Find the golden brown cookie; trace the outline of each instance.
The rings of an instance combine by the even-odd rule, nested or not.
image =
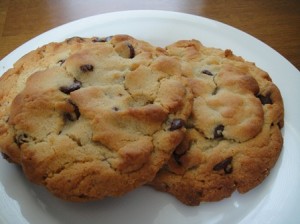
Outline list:
[[[98,38],[86,38],[74,37],[59,43],[52,43],[48,44],[28,53],[18,60],[14,65],[14,67],[5,72],[0,78],[0,147],[4,157],[15,163],[20,163],[20,151],[14,142],[14,134],[9,131],[8,122],[11,104],[16,95],[22,91],[29,76],[38,71],[42,71],[54,67],[59,67],[64,61],[68,57],[75,52],[90,46]]]
[[[279,157],[283,142],[281,131],[284,112],[281,94],[267,73],[258,68],[252,63],[244,61],[241,57],[237,57],[229,50],[223,50],[206,47],[196,40],[189,41],[179,41],[166,48],[169,55],[181,60],[185,76],[189,78],[189,85],[192,90],[194,99],[192,113],[186,124],[187,132],[184,139],[174,152],[166,166],[160,170],[155,179],[149,184],[157,189],[171,194],[187,205],[197,205],[202,201],[217,201],[230,196],[236,190],[243,194],[262,182],[267,176]]]
[[[90,39],[76,38],[68,41],[76,42],[75,46],[69,46],[68,42],[48,45],[26,56],[1,78],[0,85],[9,90],[12,86],[11,81],[20,83],[7,98],[7,93],[1,92],[1,101],[7,104],[1,116],[1,135],[6,137],[0,144],[3,153],[21,165],[26,175],[32,182],[43,185],[56,196],[70,201],[84,201],[100,199],[107,196],[120,196],[137,187],[152,180],[157,172],[170,157],[174,149],[184,138],[184,122],[190,114],[191,109],[192,95],[187,87],[188,83],[183,78],[180,64],[176,58],[166,56],[162,49],[154,47],[147,43],[125,35],[118,35],[105,39],[94,38]],[[36,61],[45,65],[40,67],[30,62],[38,54],[40,59]],[[53,57],[42,56],[49,52],[53,53]]]

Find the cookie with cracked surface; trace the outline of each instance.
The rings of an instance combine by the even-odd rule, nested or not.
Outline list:
[[[187,87],[188,83],[183,79],[180,65],[177,59],[165,55],[162,49],[154,47],[147,43],[124,35],[116,35],[106,40],[95,38],[84,48],[72,53],[66,57],[60,65],[38,71],[28,77],[23,88],[12,101],[7,125],[13,136],[15,146],[20,153],[19,161],[26,175],[32,182],[43,185],[55,195],[66,200],[75,201],[84,201],[95,200],[110,196],[120,196],[147,182],[151,181],[161,167],[170,157],[174,149],[183,139],[185,130],[184,123],[191,111],[192,95]]]
[[[5,158],[14,163],[20,163],[21,160],[20,155],[20,151],[14,139],[14,133],[12,133],[8,126],[8,122],[11,104],[16,95],[24,89],[26,80],[35,72],[45,70],[49,68],[61,66],[70,55],[81,49],[87,48],[95,42],[99,38],[88,38],[74,37],[58,43],[54,42],[43,46],[25,55],[16,62],[13,67],[3,74],[0,78],[0,148]]]
[[[230,50],[223,50],[206,47],[196,40],[189,41],[179,41],[167,47],[167,52],[172,56],[182,60],[185,76],[189,78],[189,82],[194,98],[192,113],[187,122],[187,132],[185,138],[175,150],[167,165],[160,170],[156,177],[150,185],[161,191],[168,192],[187,205],[198,205],[203,201],[217,201],[230,196],[236,190],[241,193],[247,192],[261,183],[267,176],[279,157],[283,142],[281,131],[283,124],[284,111],[282,98],[280,92],[267,73],[256,67],[253,63],[247,62],[240,57],[235,56]]]

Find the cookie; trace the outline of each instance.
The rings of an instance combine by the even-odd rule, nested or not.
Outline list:
[[[160,191],[168,192],[187,205],[198,205],[203,201],[217,201],[230,196],[236,190],[241,193],[247,192],[261,183],[268,175],[279,157],[283,143],[281,131],[283,124],[284,111],[282,98],[280,92],[267,73],[258,68],[252,63],[246,61],[240,57],[234,55],[231,51],[205,47],[199,41],[192,40],[188,41],[179,41],[167,47],[167,51],[169,55],[181,60],[184,74],[189,80],[189,84],[193,94],[193,106],[191,115],[185,125],[187,129],[185,138],[175,150],[169,161],[158,173],[156,178],[149,184]]]
[[[63,63],[65,59],[75,52],[92,44],[98,38],[87,38],[73,37],[59,43],[50,43],[26,54],[14,64],[14,67],[5,72],[0,78],[0,147],[4,157],[10,161],[17,163],[21,161],[19,148],[16,145],[14,141],[14,135],[8,127],[8,122],[11,104],[16,95],[22,91],[29,76],[38,71],[46,70],[47,68],[58,67]]]
[[[187,80],[182,75],[181,67],[177,58],[166,56],[164,50],[154,47],[147,43],[125,35],[117,35],[106,39],[94,38],[90,39],[76,38],[76,51],[68,49],[68,53],[49,59],[53,64],[34,68],[22,76],[22,69],[14,69],[5,74],[1,80],[1,85],[5,87],[10,78],[17,81],[24,77],[20,86],[9,98],[7,117],[2,119],[6,129],[2,134],[10,137],[6,142],[2,141],[1,148],[6,155],[21,165],[26,176],[33,182],[44,186],[55,195],[63,199],[71,201],[87,201],[110,197],[120,196],[152,180],[157,172],[170,157],[175,148],[183,140],[185,129],[184,124],[191,112],[193,95],[189,90]],[[21,60],[26,60],[25,64],[41,50],[37,50]],[[67,41],[61,44],[53,44],[59,49],[68,47]],[[57,55],[55,48],[50,45],[41,49],[52,48],[53,55]],[[47,64],[48,59],[43,62]]]

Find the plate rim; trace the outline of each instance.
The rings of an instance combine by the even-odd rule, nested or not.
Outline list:
[[[55,27],[51,28],[40,34],[26,41],[22,44],[9,53],[0,61],[0,65],[2,65],[1,62],[4,61],[9,60],[12,54],[13,54],[21,48],[23,48],[35,41],[39,40],[48,34],[48,33],[53,32],[59,29],[62,29],[67,26],[71,26],[72,24],[83,23],[87,21],[92,20],[100,16],[102,17],[121,16],[130,16],[134,17],[138,16],[145,17],[149,17],[153,16],[152,14],[158,15],[167,18],[171,16],[178,16],[182,19],[186,19],[191,20],[198,22],[201,20],[205,21],[209,23],[215,23],[225,27],[230,30],[241,33],[249,38],[254,39],[256,42],[273,51],[273,53],[280,57],[294,69],[300,73],[300,71],[286,58],[275,49],[270,46],[261,40],[243,30],[237,28],[231,25],[229,25],[221,21],[215,20],[201,15],[197,15],[189,13],[169,10],[144,9],[143,9],[137,9],[133,10],[129,10],[115,11],[92,15],[72,20],[68,22]],[[29,49],[33,50],[32,48]],[[114,20],[116,19],[111,19]]]

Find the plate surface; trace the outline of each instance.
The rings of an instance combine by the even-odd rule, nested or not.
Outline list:
[[[109,13],[86,18],[72,22],[49,31],[33,39],[21,46],[11,53],[0,62],[0,75],[12,66],[14,62],[27,52],[52,41],[60,41],[73,36],[106,36],[123,33],[145,40],[156,46],[164,46],[181,39],[198,39],[206,46],[232,49],[235,54],[240,55],[247,60],[255,62],[257,66],[268,72],[275,83],[280,88],[285,104],[285,125],[282,131],[284,138],[284,146],[279,160],[269,176],[261,185],[244,195],[235,193],[232,197],[219,202],[209,203],[203,203],[197,207],[189,207],[182,204],[170,195],[156,191],[148,187],[142,187],[120,198],[110,198],[100,201],[80,204],[65,202],[52,196],[42,187],[29,183],[19,168],[0,158],[0,223],[29,223],[33,224],[38,223],[75,223],[128,223],[132,224],[189,223],[273,223],[300,223],[299,203],[300,199],[300,148],[300,102],[297,98],[300,94],[300,72],[278,53],[257,39],[241,31],[229,26],[206,18],[180,13],[161,11],[141,11],[129,11]]]

